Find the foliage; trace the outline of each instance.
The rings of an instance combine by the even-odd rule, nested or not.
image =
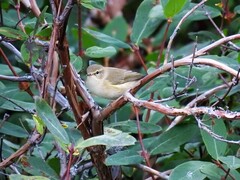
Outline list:
[[[164,179],[240,179],[239,131],[240,107],[239,98],[240,26],[240,5],[235,1],[204,1],[171,0],[113,1],[99,0],[65,1],[61,4],[57,1],[23,1],[1,1],[1,8],[0,47],[0,119],[1,147],[0,178],[19,179],[88,179],[96,177],[100,179],[113,179],[121,177],[125,179],[159,178]],[[118,67],[135,69],[145,75],[137,85],[118,99],[111,101],[89,94],[82,80],[86,78],[86,68],[91,62]]]

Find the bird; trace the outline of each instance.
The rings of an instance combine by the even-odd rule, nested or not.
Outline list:
[[[137,85],[138,80],[140,80],[143,76],[142,74],[128,70],[112,67],[105,67],[101,65],[97,64],[93,64],[88,67],[87,70],[86,86],[89,90],[91,94],[93,94],[99,97],[102,97],[106,99],[110,99],[112,100],[116,99],[122,95],[127,91]]]

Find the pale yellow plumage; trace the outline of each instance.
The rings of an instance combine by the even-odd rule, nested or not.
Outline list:
[[[108,99],[115,99],[119,97],[128,90],[132,88],[136,85],[137,81],[143,77],[140,73],[130,71],[122,69],[110,67],[104,67],[100,65],[94,64],[95,65],[90,65],[87,69],[87,74],[86,85],[92,94]]]

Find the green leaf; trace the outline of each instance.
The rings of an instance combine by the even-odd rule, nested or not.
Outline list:
[[[77,148],[83,149],[90,146],[99,145],[104,145],[112,147],[115,146],[125,146],[134,145],[134,144],[136,141],[136,139],[127,133],[119,133],[121,134],[113,135],[108,135],[106,134],[98,136],[93,137],[83,141],[77,144],[76,147]]]
[[[150,10],[148,17],[149,15],[149,18],[158,18],[163,16],[164,14],[162,4],[159,4],[155,6]]]
[[[234,8],[234,13],[240,14],[240,5],[239,5],[235,7]]]
[[[123,48],[130,49],[131,47],[127,44],[119,40],[107,35],[100,32],[95,31],[85,28],[83,28],[84,31],[100,41],[107,43],[111,45],[119,48]]]
[[[49,180],[51,179],[41,176],[29,176],[17,174],[12,174],[8,176],[10,180]]]
[[[220,157],[224,155],[226,151],[227,147],[227,143],[217,140],[214,138],[209,134],[205,131],[201,130],[201,134],[203,139],[203,141],[206,147],[208,152],[214,159],[218,160],[219,158]],[[216,134],[221,136],[224,138],[228,137],[227,136],[227,130],[225,125],[222,119],[216,119],[213,125],[211,121],[203,122],[210,127],[211,131],[212,131]]]
[[[173,169],[173,170],[170,175],[169,180],[190,180],[194,179],[201,180],[207,177],[206,176],[206,175],[201,172],[201,168],[204,166],[212,164],[212,163],[200,161],[190,161],[185,163],[184,163],[180,165]]]
[[[240,159],[234,156],[225,156],[227,157],[221,156],[223,157],[219,157],[219,159],[220,161],[228,166],[228,168],[232,169],[236,169],[240,168]]]
[[[181,145],[191,140],[199,131],[197,126],[192,124],[185,124],[183,125],[179,125],[170,130],[163,133],[156,139],[154,140],[148,149],[150,150],[150,154],[153,155],[159,154],[162,153],[168,153],[173,152]]]
[[[130,120],[126,121],[124,121],[111,124],[110,123],[110,127],[112,127],[120,130],[124,132],[137,133],[138,133],[136,121]],[[145,122],[140,122],[140,129],[142,134],[148,134],[155,133],[161,131],[161,127],[157,125]]]
[[[106,57],[110,57],[116,54],[117,53],[116,49],[112,46],[109,46],[105,48],[103,48],[96,46],[94,46],[89,48],[85,51],[85,55],[92,58],[99,58]]]
[[[77,72],[80,72],[82,70],[83,66],[83,61],[81,57],[79,56],[74,55],[76,54],[70,54],[70,61],[73,66]]]
[[[107,157],[106,161],[105,159],[105,164],[108,166],[121,165],[125,165],[138,164],[142,162],[143,161],[143,157],[139,156],[141,155],[136,152],[137,151],[131,150],[124,150],[126,151],[121,151],[113,155]]]
[[[164,6],[164,14],[166,18],[172,18],[181,11],[184,6],[188,0],[168,0],[168,4],[167,2],[166,6]]]
[[[2,75],[13,75],[12,71],[9,69],[8,65],[2,64],[0,64],[1,74]],[[22,70],[21,69],[17,67],[13,67],[16,73],[18,73],[18,74],[22,72]]]
[[[23,158],[23,161],[22,166],[25,171],[33,175],[43,175],[50,178],[55,180],[59,179],[58,175],[56,173],[42,158],[38,157],[30,156],[31,157],[27,157]]]
[[[137,10],[137,12],[134,20],[132,32],[130,37],[132,42],[138,45],[141,43],[142,39],[147,37],[153,33],[162,21],[164,18],[164,17],[156,15],[154,5],[152,0],[144,0],[140,5]],[[158,6],[157,9],[159,8]],[[151,9],[154,8],[153,10]]]
[[[206,165],[203,165],[200,170],[201,172],[207,176],[208,177],[204,179],[218,180],[221,179],[226,176],[226,173],[224,171],[214,164],[210,164]],[[233,169],[232,168],[229,172],[230,175],[231,173],[232,179],[240,179],[240,173],[237,171]],[[224,164],[223,167],[224,169],[228,169],[227,168]],[[230,178],[225,178],[228,179]]]
[[[81,4],[85,7],[91,9],[97,8],[98,9],[104,10],[107,2],[106,0],[81,0]]]
[[[103,33],[110,36],[122,41],[125,41],[127,37],[128,33],[128,25],[126,21],[123,16],[118,16],[114,18],[105,26],[105,27],[103,31]]]
[[[68,135],[65,130],[60,123],[58,119],[54,113],[53,112],[51,108],[47,103],[47,102],[42,99],[38,97],[35,100],[37,114],[42,120],[44,122],[48,129],[55,138],[61,143],[68,144],[70,143]]]
[[[206,20],[209,18],[206,15],[206,11],[209,12],[210,17],[213,18],[220,16],[221,16],[221,11],[217,8],[216,8],[209,6],[205,6],[204,10],[203,8],[199,8],[194,11],[187,19],[187,21],[193,21]],[[189,7],[185,9],[180,13],[183,15],[184,15],[191,9],[196,5],[198,4],[194,3],[190,3]]]
[[[0,27],[0,34],[12,39],[22,40],[26,40],[28,37],[28,35],[19,30],[10,28],[8,27]]]
[[[19,126],[9,122],[0,122],[2,123],[0,129],[0,133],[1,133],[12,136],[22,138],[27,138],[29,135],[23,128]]]
[[[5,109],[13,111],[23,111],[27,110],[28,111],[33,112],[35,108],[35,104],[34,103],[22,101],[14,99],[8,98],[11,101],[5,101],[0,107],[3,109]],[[0,98],[1,100],[1,96]]]

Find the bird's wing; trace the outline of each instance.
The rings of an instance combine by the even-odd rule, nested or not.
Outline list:
[[[121,69],[117,71],[115,69],[117,68],[109,68],[109,73],[114,74],[113,76],[109,77],[107,76],[106,80],[107,80],[111,81],[114,85],[119,84],[121,84],[132,81],[136,81],[142,78],[143,76],[142,74],[135,72],[127,70]]]

